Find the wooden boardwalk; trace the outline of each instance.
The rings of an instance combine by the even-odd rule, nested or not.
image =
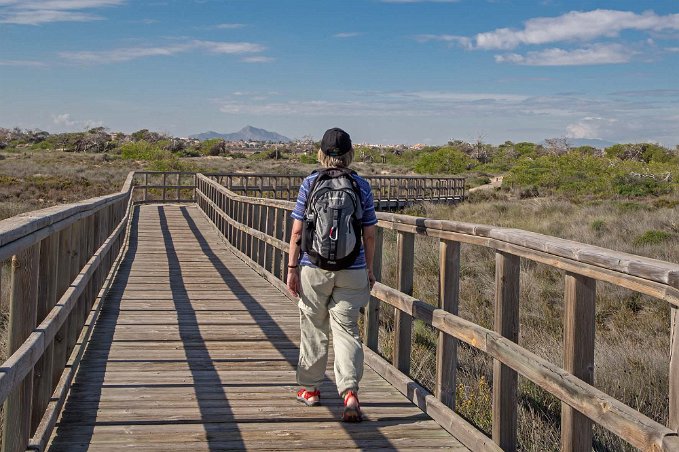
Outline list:
[[[299,336],[297,306],[225,248],[217,233],[195,205],[147,205],[136,207],[128,251],[108,294],[63,411],[50,442],[49,450],[60,451],[133,449],[138,450],[312,449],[323,450],[349,448],[372,449],[467,449],[372,370],[367,367],[360,394],[367,420],[359,425],[338,422],[341,406],[330,370],[322,389],[324,406],[310,409],[294,401]]]

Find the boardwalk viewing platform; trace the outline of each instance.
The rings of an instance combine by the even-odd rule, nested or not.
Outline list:
[[[235,175],[131,173],[120,193],[21,215],[0,222],[0,256],[9,286],[0,288],[4,303],[10,306],[8,359],[0,369],[0,398],[4,403],[2,452],[33,450],[76,451],[82,450],[383,449],[517,450],[517,375],[523,376],[561,400],[561,450],[591,450],[593,422],[643,450],[679,451],[679,328],[672,328],[669,373],[669,426],[662,425],[593,387],[594,309],[597,281],[610,283],[666,301],[672,308],[673,324],[679,320],[679,265],[523,231],[379,212],[375,269],[379,282],[385,231],[396,235],[398,287],[377,283],[362,319],[367,366],[360,393],[367,420],[360,424],[339,423],[341,404],[329,370],[323,387],[323,407],[308,408],[294,401],[299,332],[297,308],[285,291],[287,252],[293,202],[287,201],[294,179],[261,179],[261,184],[240,188]],[[525,259],[564,270],[564,363],[558,367],[518,345],[518,325],[520,262]],[[487,436],[454,410],[458,342],[464,342],[493,358],[492,430]],[[495,251],[495,323],[492,331],[458,316],[461,245],[487,247]],[[439,331],[434,393],[412,380],[410,375],[412,322],[417,318]],[[416,234],[439,242],[440,294],[438,301],[413,299],[414,247]],[[374,183],[386,210],[394,199],[409,203],[424,199],[454,201],[445,183],[401,180]],[[378,337],[392,333],[392,356],[379,355]],[[386,311],[393,315],[393,332],[382,328]]]

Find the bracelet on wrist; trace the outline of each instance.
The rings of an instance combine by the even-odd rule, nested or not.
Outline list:
[[[298,265],[289,265],[287,266],[289,270],[290,269],[298,268]]]

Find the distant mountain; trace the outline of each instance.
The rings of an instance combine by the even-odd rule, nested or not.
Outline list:
[[[599,139],[573,139],[569,138],[568,140],[571,147],[591,146],[595,148],[602,149],[612,146],[616,143]]]
[[[255,141],[278,142],[290,142],[290,139],[280,134],[262,129],[253,127],[249,125],[234,133],[220,133],[212,131],[189,136],[193,139],[204,140],[219,138],[223,139],[226,141]]]

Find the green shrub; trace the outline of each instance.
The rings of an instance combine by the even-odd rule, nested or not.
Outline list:
[[[668,232],[656,230],[649,230],[644,233],[634,238],[633,243],[635,246],[656,245],[660,244],[670,239],[674,236],[673,234]]]
[[[633,202],[630,201],[626,202],[622,202],[617,205],[617,208],[620,213],[633,212],[634,212],[647,209],[647,207],[643,204],[637,202]]]
[[[562,155],[546,155],[536,158],[520,158],[503,181],[519,189],[535,188],[543,195],[553,193],[574,197],[591,196],[602,198],[618,196],[636,197],[652,195],[656,196],[671,192],[673,188],[671,180],[667,175],[676,172],[676,166],[671,163],[647,163],[636,161],[604,158],[572,151]]]
[[[606,225],[605,221],[603,220],[594,220],[590,225],[592,230],[596,232],[601,232],[605,229]]]
[[[653,202],[653,207],[658,209],[665,208],[671,209],[676,207],[679,206],[679,200],[674,199],[660,198],[662,199],[658,199]]]
[[[472,168],[474,164],[472,159],[458,150],[448,147],[444,147],[434,152],[422,154],[417,161],[415,165],[415,172],[422,174],[456,174]]]
[[[627,174],[615,176],[613,184],[616,192],[621,195],[631,197],[647,196],[652,195],[656,196],[670,192],[671,190],[669,183],[658,181],[650,177],[642,177]]]
[[[155,144],[143,140],[135,142],[130,142],[126,143],[121,146],[121,154],[123,159],[138,160],[159,160],[174,155],[169,151],[167,151],[160,148]]]
[[[185,162],[181,160],[177,157],[171,154],[168,157],[152,161],[147,168],[152,171],[172,171],[193,172],[197,171],[197,167],[194,163]]]
[[[300,155],[300,162],[304,164],[318,164],[318,161],[316,155],[313,155],[304,154]]]

